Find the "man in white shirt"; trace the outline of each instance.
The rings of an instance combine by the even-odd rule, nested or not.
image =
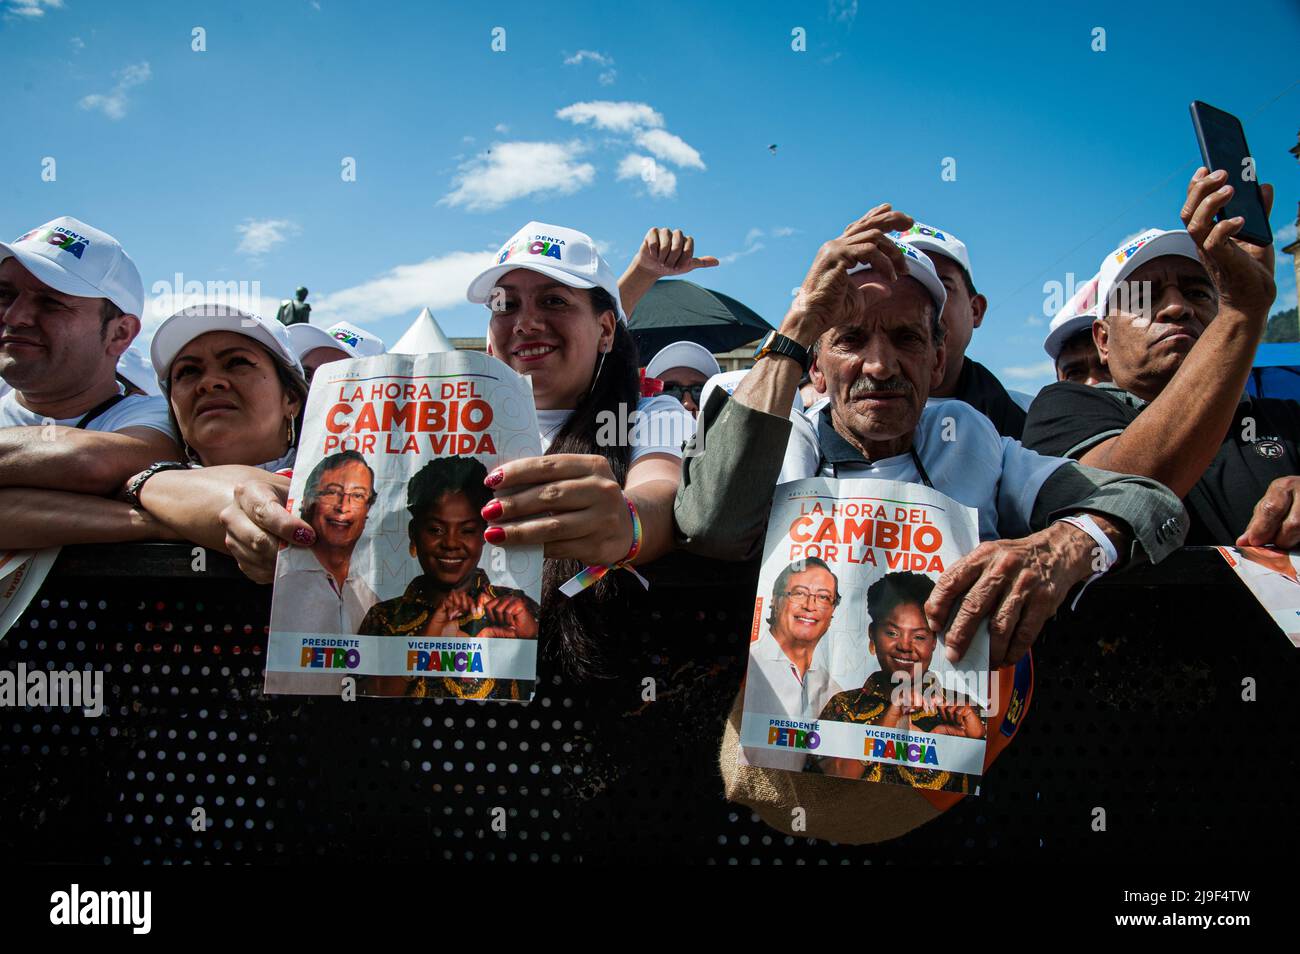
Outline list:
[[[273,608],[272,628],[278,631],[325,634],[355,634],[369,609],[378,601],[378,597],[352,563],[353,551],[365,528],[368,513],[375,500],[373,472],[360,453],[353,449],[328,456],[319,462],[307,479],[302,516],[316,535],[309,551],[294,548],[283,557],[289,564],[276,581],[278,597]]]
[[[815,721],[828,700],[841,690],[817,648],[828,630],[840,598],[838,580],[825,562],[814,557],[789,564],[774,581],[767,630],[750,648],[751,662],[746,683],[746,709],[756,713],[801,721]],[[744,754],[750,763],[800,770],[807,753],[747,749]]]
[[[163,398],[125,393],[114,374],[119,359],[140,331],[144,287],[134,263],[112,236],[66,215],[38,227],[10,243],[0,243],[0,375],[12,389],[0,397],[0,488],[27,487],[102,495],[116,494],[128,478],[158,460],[177,460],[180,455]],[[32,546],[40,546],[40,525],[31,527]]]

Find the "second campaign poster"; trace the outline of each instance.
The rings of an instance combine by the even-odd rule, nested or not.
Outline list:
[[[277,565],[266,676],[267,693],[338,694],[352,688],[358,696],[437,697],[528,702],[535,686],[542,561],[541,546],[501,548],[485,543],[482,508],[493,496],[484,479],[501,463],[542,452],[529,383],[500,361],[476,352],[458,351],[421,355],[388,355],[323,364],[312,384],[287,506],[314,529],[313,545],[283,549]]]
[[[810,478],[778,485],[769,522],[753,620],[741,732],[742,758],[749,764],[946,791],[971,792],[983,768],[991,693],[988,628],[982,623],[964,655],[955,664],[946,658],[943,636],[930,628],[923,609],[941,573],[979,543],[976,512],[930,488],[917,484],[871,479]]]

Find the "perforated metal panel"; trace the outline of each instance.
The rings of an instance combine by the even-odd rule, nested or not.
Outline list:
[[[635,597],[624,627],[605,642],[611,677],[575,687],[545,664],[535,700],[526,707],[457,701],[263,697],[260,692],[270,594],[211,557],[207,573],[190,573],[188,548],[69,548],[37,600],[0,645],[0,667],[104,669],[108,708],[98,720],[65,709],[0,709],[0,845],[10,859],[52,862],[260,862],[310,859],[536,863],[656,860],[718,864],[992,860],[1025,854],[1052,861],[1146,851],[1232,853],[1248,835],[1256,853],[1295,850],[1294,827],[1280,826],[1261,844],[1255,820],[1286,812],[1298,762],[1287,697],[1296,684],[1295,652],[1212,554],[1185,552],[1160,569],[1094,589],[1040,639],[1034,704],[1022,731],[974,797],[918,832],[884,846],[854,848],[780,835],[723,798],[716,758],[724,717],[741,682],[752,609],[753,570],[680,559],[652,569],[653,590]],[[1257,679],[1259,702],[1241,701],[1244,677]],[[190,830],[193,809],[206,811],[207,831]],[[1106,809],[1106,832],[1092,830],[1097,807]],[[654,679],[656,701],[643,701],[645,679]],[[492,827],[503,809],[505,831]]]

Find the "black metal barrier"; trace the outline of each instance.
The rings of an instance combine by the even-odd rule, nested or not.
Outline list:
[[[527,706],[451,701],[262,697],[261,684],[271,589],[245,581],[229,561],[208,553],[206,570],[193,573],[188,546],[67,547],[38,597],[0,644],[0,668],[103,669],[106,709],[98,719],[69,708],[0,708],[0,849],[8,860],[56,863],[350,861],[553,862],[638,860],[725,864],[1178,859],[1292,853],[1300,840],[1290,808],[1297,775],[1296,652],[1212,550],[1184,550],[1160,566],[1119,575],[1088,590],[1074,613],[1063,609],[1037,642],[1035,699],[1018,737],[982,781],[981,792],[907,837],[879,846],[851,847],[779,834],[724,799],[716,761],[723,721],[743,677],[757,568],[676,556],[648,569],[653,583],[607,648],[611,677],[576,686],[544,664],[536,698]],[[655,701],[643,701],[644,679],[655,679]],[[192,830],[198,807],[207,830]]]

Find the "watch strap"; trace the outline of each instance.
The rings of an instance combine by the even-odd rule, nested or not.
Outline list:
[[[145,483],[155,474],[168,470],[189,469],[190,464],[177,461],[157,461],[133,477],[128,483],[124,491],[124,496],[133,507],[140,508],[141,504],[139,495]]]
[[[790,358],[797,362],[805,375],[808,371],[811,363],[811,357],[807,348],[792,339],[777,332],[773,331],[762,341],[754,356],[756,361],[771,355],[778,355]]]

